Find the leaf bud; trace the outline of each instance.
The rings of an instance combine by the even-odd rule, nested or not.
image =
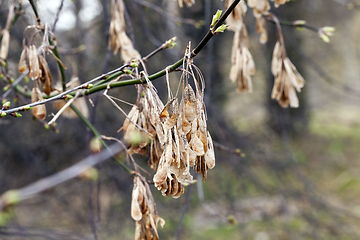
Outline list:
[[[8,101],[4,103],[3,104],[2,108],[5,110],[9,109],[10,108],[10,104],[12,104]]]

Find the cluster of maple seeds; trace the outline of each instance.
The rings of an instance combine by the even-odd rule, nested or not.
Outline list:
[[[247,11],[247,6],[253,8],[253,15],[255,16],[257,25],[257,30],[260,34],[260,43],[266,43],[268,39],[265,16],[270,16],[270,5],[269,0],[248,0],[247,4],[243,1],[240,2],[229,16],[227,20],[228,29],[235,32],[232,49],[231,60],[230,78],[233,82],[237,82],[238,86],[237,90],[240,92],[252,92],[252,81],[251,76],[255,74],[255,66],[253,58],[249,50],[248,36],[246,27],[243,23],[243,16]],[[305,82],[294,66],[286,55],[286,52],[282,37],[281,28],[278,24],[279,40],[276,44],[274,50],[272,62],[272,72],[275,78],[275,80],[272,92],[272,98],[277,100],[282,107],[298,107],[299,104],[295,89],[300,92]],[[288,0],[273,0],[275,7],[277,7],[290,1]],[[225,6],[227,9],[234,0],[225,0]]]
[[[295,90],[296,89],[299,93],[305,82],[303,78],[299,73],[296,68],[289,59],[286,55],[285,49],[283,45],[277,40],[273,53],[271,69],[273,76],[274,74],[275,79],[271,97],[277,100],[282,107],[286,107],[289,105],[292,107],[299,107],[299,103]]]
[[[111,12],[112,16],[110,24],[109,33],[109,41],[108,45],[113,51],[115,55],[120,51],[121,58],[125,62],[127,62],[134,58],[140,59],[141,57],[138,51],[134,47],[132,42],[126,33],[125,29],[124,6],[123,0],[112,0],[111,7]]]
[[[129,150],[132,153],[138,153],[143,154],[150,152],[149,166],[157,171],[153,178],[155,187],[162,192],[162,195],[166,196],[170,195],[175,198],[180,197],[184,192],[183,184],[187,184],[193,181],[193,177],[190,172],[190,168],[195,168],[203,177],[206,182],[207,175],[207,171],[215,166],[215,158],[212,140],[207,128],[206,123],[205,108],[203,100],[203,94],[198,82],[194,77],[195,88],[195,92],[186,78],[183,82],[182,96],[180,103],[177,97],[169,98],[169,101],[164,105],[158,96],[156,90],[150,81],[145,85],[138,85],[138,99],[137,104],[133,107],[124,123],[122,128],[125,132],[124,138],[130,142],[135,138],[140,141],[132,144]]]
[[[147,182],[139,175],[135,175],[134,180],[134,185],[132,193],[131,210],[131,214],[132,218],[136,221],[135,228],[135,239],[159,239],[157,231],[158,223],[162,226],[166,223],[162,218],[157,215],[157,213],[154,200]]]

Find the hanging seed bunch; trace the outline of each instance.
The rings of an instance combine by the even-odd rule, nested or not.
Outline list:
[[[0,63],[3,64],[3,62],[7,59],[10,42],[10,34],[9,32],[10,26],[14,16],[14,12],[15,6],[13,5],[11,5],[9,9],[7,20],[5,27],[0,33],[0,36],[2,36],[0,50]]]
[[[124,123],[122,128],[125,132],[124,139],[131,143],[131,146],[128,150],[129,154],[135,154],[146,155],[149,151],[149,144],[152,151],[158,152],[159,148],[153,149],[155,143],[153,142],[158,142],[156,135],[155,125],[152,119],[152,115],[151,110],[153,108],[149,100],[149,94],[155,95],[150,93],[151,91],[148,85],[136,85],[137,90],[138,94],[137,101],[129,113]],[[151,161],[157,162],[156,157],[151,157],[150,163]],[[156,170],[156,163],[149,165]],[[160,146],[159,143],[155,145]],[[163,103],[160,101],[161,105]],[[157,102],[159,102],[159,98]]]
[[[248,6],[252,8],[253,8],[253,14],[256,19],[257,28],[257,32],[260,33],[260,43],[264,44],[265,43],[267,42],[268,38],[268,34],[266,28],[266,21],[263,15],[267,13],[270,9],[270,5],[268,0],[249,0],[248,2]]]
[[[263,15],[267,15],[271,7],[269,1],[267,0],[248,0],[247,2],[249,7],[253,8],[253,14],[256,19],[257,27],[257,32],[260,33],[260,43],[264,44],[265,43],[267,42],[268,38],[268,34],[266,28],[266,21]],[[276,8],[283,4],[290,1],[291,0],[270,0],[275,2],[274,4]]]
[[[251,76],[255,74],[255,64],[252,56],[249,50],[248,41],[248,33],[244,25],[241,30],[235,32],[232,49],[231,60],[231,64],[232,64],[230,72],[230,78],[233,82],[237,82],[238,86],[238,92],[252,92],[252,80]]]
[[[240,31],[243,26],[244,26],[243,21],[243,16],[246,14],[247,10],[247,6],[245,2],[246,1],[240,1],[240,2],[230,14],[226,20],[228,27],[227,29],[234,31]],[[225,0],[225,8],[227,9],[233,2],[233,0]]]
[[[120,51],[121,58],[125,63],[130,61],[133,58],[139,59],[141,57],[138,51],[134,47],[132,42],[126,33],[125,29],[124,6],[123,0],[112,0],[112,12],[111,10],[112,15],[109,32],[109,42],[108,46],[112,49],[115,55]]]
[[[54,35],[51,31],[50,25],[46,24],[42,27],[36,26],[29,26],[25,31],[25,36],[23,43],[23,50],[21,54],[19,62],[18,69],[22,74],[28,67],[29,69],[28,75],[34,82],[35,88],[39,88],[43,92],[49,96],[52,90],[53,90],[52,83],[53,82],[51,74],[45,55],[48,54],[52,55],[64,68],[66,68],[60,60],[55,55],[52,50],[56,45],[56,40]],[[44,34],[41,43],[39,47],[36,46],[35,39],[42,32],[39,30],[43,30]],[[50,38],[53,44],[54,45],[50,45]],[[28,45],[25,44],[27,39]]]
[[[199,71],[198,74],[203,87],[200,90],[200,84],[191,67],[197,68],[189,60],[185,71],[182,76],[183,87],[181,100],[179,105],[176,97],[169,100],[160,115],[160,117],[164,132],[165,142],[164,150],[160,159],[156,173],[153,178],[155,186],[160,190],[164,196],[172,195],[175,199],[180,196],[184,190],[181,184],[194,180],[190,172],[190,167],[195,168],[197,172],[201,173],[205,182],[207,177],[207,171],[215,166],[215,158],[213,146],[210,134],[208,133],[206,125],[205,108],[203,97],[204,84],[202,76]],[[189,82],[190,78],[194,80],[195,92]]]
[[[195,5],[195,0],[178,0],[178,3],[180,7],[183,7],[184,6],[184,2],[185,3],[187,7],[191,7],[194,3]]]
[[[252,55],[249,50],[248,36],[246,28],[243,22],[242,16],[247,12],[247,7],[245,2],[241,1],[230,15],[227,20],[228,25],[229,25],[228,29],[235,31],[232,49],[231,60],[230,78],[233,82],[237,82],[238,88],[236,89],[240,92],[252,92],[252,80],[251,76],[255,74],[255,66]],[[231,4],[231,0],[227,0],[225,3],[226,9]]]
[[[159,223],[162,228],[165,223],[164,219],[158,216],[155,206],[155,203],[150,190],[149,186],[142,176],[138,175],[135,175],[134,180],[134,185],[132,193],[131,210],[131,214],[132,218],[136,221],[135,230],[135,240],[147,240],[149,239],[158,240],[159,236],[157,230]]]
[[[296,91],[300,92],[305,82],[303,78],[299,73],[296,68],[289,59],[286,54],[285,48],[284,44],[281,44],[281,41],[277,41],[277,42],[274,48],[271,67],[271,71],[275,78],[271,98],[277,100],[280,105],[285,109],[289,105],[294,108],[299,107],[299,101],[296,94]]]
[[[206,181],[207,175],[207,171],[215,166],[215,156],[211,137],[207,129],[206,122],[205,107],[203,99],[204,87],[204,82],[201,72],[193,65],[191,61],[188,61],[186,69],[183,74],[181,79],[182,87],[182,95],[179,103],[177,96],[173,97],[168,81],[168,91],[169,93],[168,102],[164,105],[158,96],[155,88],[149,80],[146,85],[138,85],[138,99],[137,103],[131,110],[122,128],[125,133],[125,139],[131,139],[134,131],[139,131],[147,136],[150,141],[142,141],[140,137],[138,142],[130,148],[131,153],[145,153],[146,149],[150,148],[150,157],[149,164],[156,172],[153,178],[155,187],[162,192],[164,196],[180,197],[184,192],[183,184],[187,184],[194,179],[190,172],[190,168],[193,168],[203,176],[204,181]],[[196,90],[190,85],[189,80],[193,81]],[[197,76],[193,71],[193,67],[197,71]]]

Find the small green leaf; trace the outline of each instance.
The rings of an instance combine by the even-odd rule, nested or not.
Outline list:
[[[217,10],[216,14],[213,15],[211,26],[212,28],[214,26],[220,17],[222,13],[222,11],[221,10]]]
[[[221,33],[225,31],[227,29],[227,25],[223,24],[215,30],[215,34],[216,33],[222,32]]]

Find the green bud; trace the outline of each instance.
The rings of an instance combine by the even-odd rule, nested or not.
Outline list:
[[[174,47],[176,45],[175,40],[176,42],[176,37],[174,37],[165,42],[166,48],[166,49],[170,49]]]
[[[237,224],[237,221],[234,215],[229,215],[227,221],[229,225],[233,225]]]
[[[18,98],[14,98],[13,101],[15,103],[19,102],[18,101]]]
[[[10,80],[11,83],[14,83],[15,81],[14,77],[13,79],[12,77]]]
[[[137,59],[134,59],[130,61],[129,66],[133,68],[139,67],[138,66]]]
[[[211,26],[212,28],[214,26],[220,17],[222,13],[222,11],[221,10],[217,10],[216,14],[214,14],[212,19]]]
[[[6,61],[3,61],[2,64],[2,66],[6,67],[7,65]]]
[[[297,20],[293,22],[293,25],[296,26],[302,26],[306,24],[306,21],[304,20]]]
[[[14,205],[18,203],[20,200],[20,192],[17,190],[10,190],[6,192],[1,196],[1,199],[5,205],[6,206]]]
[[[17,112],[12,112],[14,113],[10,113],[11,116],[19,118],[19,117],[23,117],[22,116],[21,114]]]
[[[44,127],[47,131],[48,130],[50,129],[50,126],[46,123],[45,122]]]
[[[96,180],[98,177],[98,173],[97,169],[96,169],[92,167],[90,168],[89,168],[82,172],[79,176],[84,179],[87,180]]]
[[[4,112],[0,111],[0,118],[2,118],[6,116],[7,114]]]
[[[5,75],[4,77],[4,74],[0,74],[0,78],[3,79],[4,79]]]
[[[10,87],[9,85],[5,85],[7,86],[3,87],[3,91],[7,91]]]
[[[334,32],[335,30],[335,28],[330,26],[327,26],[323,27],[323,30],[326,32]]]
[[[221,33],[225,31],[227,27],[227,25],[223,24],[215,30],[215,34],[216,33],[222,32]]]
[[[127,68],[126,68],[122,71],[126,74],[131,74],[131,70]]]
[[[29,81],[30,80],[28,76],[25,76],[24,79],[27,84]]]
[[[10,108],[10,104],[12,104],[8,101],[4,103],[2,107],[5,111],[6,110]]]
[[[4,98],[3,100],[2,98],[2,104],[6,103],[7,101],[8,100]]]
[[[92,84],[88,84],[87,87],[87,89],[91,89],[94,85]]]
[[[31,109],[31,107],[27,105],[28,106],[24,106],[23,109],[23,111],[27,111]]]
[[[100,152],[103,148],[102,140],[97,137],[93,137],[90,142],[89,145],[89,149],[93,154],[96,153]]]
[[[0,227],[3,226],[8,223],[9,220],[11,220],[11,213],[8,211],[1,211],[0,214]]]
[[[69,94],[67,94],[63,96],[63,99],[68,100],[73,98],[73,96]]]
[[[330,41],[330,39],[326,34],[322,33],[318,36],[326,43],[329,43]]]

